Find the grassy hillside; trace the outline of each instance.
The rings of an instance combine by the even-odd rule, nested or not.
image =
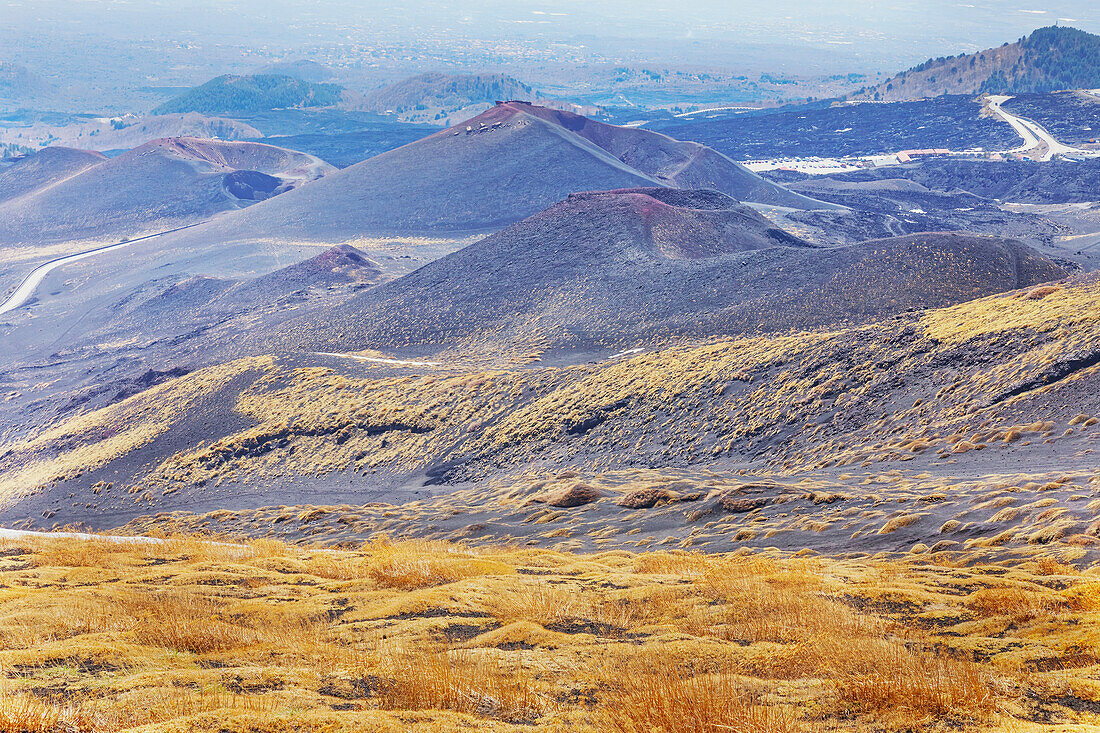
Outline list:
[[[161,105],[153,111],[157,114],[196,112],[208,115],[219,115],[250,114],[274,109],[293,108],[328,107],[340,102],[342,88],[334,84],[309,82],[289,76],[273,74],[257,74],[245,76],[225,75],[211,80]]]
[[[1052,26],[1039,29],[1014,43],[972,54],[931,59],[898,75],[878,86],[858,92],[852,98],[891,101],[919,99],[947,94],[991,93],[998,94],[1025,93],[1100,87],[1100,37],[1071,27]]]
[[[352,551],[305,549],[268,541],[223,546],[192,539],[153,544],[25,540],[4,542],[0,565],[7,587],[0,596],[0,662],[8,672],[1,685],[0,728],[13,731],[98,733],[218,730],[224,733],[339,733],[345,731],[511,731],[812,733],[818,731],[1043,731],[1036,724],[1083,727],[1097,724],[1096,642],[1091,629],[1100,611],[1095,576],[1075,571],[1062,557],[1040,552],[1012,563],[961,568],[924,558],[892,561],[749,555],[709,556],[677,552],[584,554],[379,540]]]
[[[982,486],[1007,467],[1071,475],[1094,473],[1095,415],[1100,415],[1097,282],[1085,281],[1029,289],[864,326],[698,343],[571,366],[485,368],[510,356],[493,340],[421,359],[422,366],[360,368],[351,360],[305,354],[248,359],[200,370],[8,445],[0,461],[0,494],[8,521],[30,517],[40,525],[80,521],[111,527],[131,517],[175,509],[250,507],[370,499],[411,481],[457,486],[496,478],[533,495],[533,479],[516,479],[527,470],[555,473],[580,466],[587,475],[642,467],[724,471],[730,483],[739,468],[756,477],[805,476],[814,484],[831,475],[874,504],[886,490],[839,478],[842,474],[934,471],[927,494],[947,475]],[[1060,495],[1067,537],[1092,520],[1085,503]],[[929,540],[948,516],[919,525],[920,535],[890,538],[893,547]],[[540,343],[520,343],[513,366],[540,356]],[[994,537],[1006,527],[983,520],[968,537]],[[794,533],[783,540],[804,547],[807,535]]]
[[[999,69],[992,74],[980,91],[992,93],[1005,93],[1046,92],[1065,89],[1100,88],[1100,37],[1074,28],[1054,26],[1039,29],[1018,42],[1022,51],[1021,59],[1016,66],[1008,70]]]

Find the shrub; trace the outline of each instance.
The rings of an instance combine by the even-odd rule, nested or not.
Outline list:
[[[993,676],[973,663],[930,652],[915,652],[898,643],[882,641],[848,650],[850,657],[859,659],[860,666],[838,679],[838,712],[871,716],[879,726],[907,730],[920,730],[937,721],[975,722],[986,720],[997,710]]]
[[[448,710],[498,718],[513,722],[533,722],[543,715],[549,703],[534,691],[529,675],[511,673],[503,668],[495,656],[475,657],[472,652],[462,650],[456,651],[394,650],[384,651],[382,669],[385,679],[378,682],[375,691],[380,708],[392,710]]]

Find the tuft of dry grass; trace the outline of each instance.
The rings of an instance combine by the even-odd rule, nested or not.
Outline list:
[[[728,671],[700,672],[681,660],[671,660],[665,655],[646,654],[634,659],[605,681],[615,693],[605,700],[596,717],[598,730],[619,733],[723,733],[728,730],[749,733],[797,733],[805,729],[790,705],[768,704],[757,691],[750,689],[745,679]]]
[[[40,567],[97,568],[113,568],[127,556],[126,550],[137,552],[143,544],[136,542],[131,543],[106,540],[89,540],[82,542],[68,542],[46,541],[41,543],[33,558],[33,563]]]
[[[103,733],[214,730],[232,733],[491,730],[509,733],[535,729],[623,733],[786,733],[833,730],[998,730],[1045,715],[1084,725],[1099,721],[1088,702],[1096,645],[1093,620],[1100,609],[1100,582],[1045,554],[1013,568],[938,564],[930,559],[885,560],[745,554],[717,556],[683,552],[575,554],[510,548],[470,548],[438,542],[376,542],[353,551],[292,547],[275,543],[229,544],[177,537],[159,544],[29,540],[11,543],[0,561],[0,731]],[[1057,679],[1045,677],[1038,669],[1057,669]]]
[[[957,659],[936,652],[926,653],[916,652],[902,645],[882,642],[870,646],[864,645],[848,651],[848,657],[857,657],[859,665],[838,680],[837,695],[838,712],[845,716],[855,714],[875,721],[879,727],[901,730],[918,730],[937,722],[950,722],[958,726],[981,723],[993,716],[997,709],[996,680],[990,672],[969,661]]]
[[[195,654],[204,654],[242,648],[260,641],[262,636],[256,631],[232,622],[226,617],[222,605],[208,597],[194,593],[144,593],[137,591],[131,595],[117,600],[115,611],[136,624],[132,634],[139,644]]]
[[[82,733],[94,731],[98,727],[95,719],[85,714],[77,706],[52,704],[30,695],[20,694],[0,694],[0,730],[9,733],[55,733],[66,732]]]
[[[668,600],[669,594],[660,592],[628,597],[615,597],[605,592],[595,592],[591,589],[573,584],[552,585],[536,582],[517,582],[501,588],[489,598],[485,605],[488,612],[505,623],[521,621],[531,622],[550,630],[562,630],[572,633],[589,633],[601,636],[620,636],[637,627],[658,621],[665,618],[660,605]]]
[[[977,590],[965,598],[964,604],[967,609],[979,617],[1007,617],[1018,623],[1042,619],[1053,618],[1067,609],[1067,599],[1038,588],[1027,589],[1016,587],[995,587]]]
[[[482,575],[505,574],[512,572],[511,568],[503,564],[478,557],[475,553],[452,545],[419,541],[392,544],[384,541],[374,543],[371,549],[370,565],[366,573],[374,580],[383,586],[406,590],[447,583]]]
[[[387,680],[379,684],[375,694],[379,707],[388,710],[448,710],[518,723],[532,723],[543,717],[551,704],[538,690],[529,676],[515,673],[505,668],[497,656],[477,655],[468,650],[385,650],[380,668]]]
[[[925,515],[915,514],[902,514],[888,520],[878,532],[878,534],[889,534],[911,525],[919,521]]]
[[[507,565],[480,557],[476,551],[452,544],[419,540],[392,543],[388,538],[380,537],[367,545],[357,554],[328,551],[315,554],[306,562],[309,571],[322,577],[339,580],[354,580],[369,579],[384,587],[405,590],[423,588],[455,582],[462,579],[495,574],[509,574],[515,571]]]

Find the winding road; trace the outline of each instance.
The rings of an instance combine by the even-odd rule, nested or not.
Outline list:
[[[673,117],[683,119],[710,112],[729,111],[759,111],[763,108],[746,106],[721,106],[719,107],[705,108],[679,114],[673,115]]]
[[[1015,115],[1004,110],[1002,105],[1014,97],[1003,95],[990,95],[989,100],[989,109],[995,114],[1010,125],[1024,140],[1024,144],[1011,150],[1003,152],[1012,153],[1020,153],[1040,147],[1045,144],[1046,150],[1037,158],[1041,161],[1050,161],[1055,155],[1079,154],[1094,155],[1096,151],[1087,151],[1062,144],[1041,126],[1030,120]]]
[[[104,246],[49,261],[38,266],[23,280],[12,295],[0,305],[0,315],[7,313],[24,305],[34,294],[36,290],[48,274],[58,268],[77,261],[113,250],[124,248],[136,243],[191,228],[205,222],[199,222],[135,238],[131,240]]]

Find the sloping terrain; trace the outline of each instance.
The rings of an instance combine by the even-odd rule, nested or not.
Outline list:
[[[452,76],[439,73],[426,73],[397,82],[369,94],[365,99],[369,109],[379,112],[403,112],[420,104],[438,107],[461,107],[480,102],[492,103],[499,100],[522,98],[532,92],[531,87],[503,74],[461,75]]]
[[[736,160],[805,157],[835,157],[895,153],[902,150],[927,148],[1005,150],[1019,146],[1020,138],[1008,124],[996,118],[982,115],[982,107],[973,96],[947,95],[933,99],[886,104],[854,103],[819,103],[750,112],[707,115],[656,121],[646,126],[681,140],[692,140],[714,149]]]
[[[157,139],[175,137],[215,138],[222,140],[240,140],[263,137],[259,130],[243,122],[191,112],[187,113],[143,116],[131,115],[115,118],[98,118],[55,124],[40,122],[12,126],[0,131],[0,140],[31,146],[69,146],[87,150],[108,151],[128,150]]]
[[[1096,193],[1100,185],[1100,160],[1034,162],[1030,161],[994,161],[951,159],[934,159],[914,164],[864,169],[847,173],[834,174],[827,177],[836,181],[869,182],[887,179],[906,179],[926,187],[943,191],[961,190],[984,198],[1033,204],[1088,203],[1096,201]]]
[[[219,212],[242,207],[253,200],[268,197],[324,175],[333,168],[315,157],[261,144],[180,138],[153,141],[114,159],[104,159],[55,184],[31,190],[21,196],[0,202],[0,244],[18,245],[127,236],[189,224],[206,219]],[[46,161],[56,160],[60,154],[43,152]],[[78,157],[73,153],[63,153],[69,158]]]
[[[873,239],[924,232],[953,231],[976,233],[1019,239],[1049,255],[1072,258],[1072,252],[1058,248],[1058,239],[1079,233],[1072,221],[1060,221],[1041,214],[1008,210],[993,200],[958,189],[953,183],[968,185],[962,178],[954,182],[929,177],[928,184],[947,184],[939,191],[912,180],[912,169],[904,166],[890,166],[849,175],[817,176],[785,172],[769,173],[792,190],[846,207],[840,211],[812,211],[765,209],[764,213],[784,229],[818,244],[851,244]]]
[[[133,297],[120,304],[108,321],[84,336],[82,343],[108,343],[132,338],[136,335],[149,340],[177,340],[189,332],[204,333],[210,337],[203,345],[203,350],[218,353],[217,341],[228,342],[245,337],[251,329],[267,330],[291,314],[318,292],[354,284],[364,288],[381,282],[382,273],[378,265],[351,246],[339,245],[306,260],[253,278],[237,280],[207,276],[193,276],[174,283],[147,297]]]
[[[779,499],[790,490],[813,488],[850,496],[850,503],[808,501],[810,515],[864,510],[903,489],[937,494],[937,486],[998,484],[1026,498],[1063,475],[1079,483],[1095,472],[1093,453],[1100,402],[1096,277],[999,295],[947,308],[906,314],[868,325],[734,340],[719,339],[574,366],[487,370],[465,366],[456,354],[386,365],[311,354],[251,358],[202,369],[9,444],[0,457],[5,521],[116,526],[135,516],[171,510],[249,510],[277,504],[404,503],[421,491],[427,516],[460,508],[448,521],[451,532],[471,522],[466,503],[503,533],[527,532],[513,504],[546,494],[545,476],[599,477],[634,468],[697,472],[690,486],[714,480],[731,490],[729,507],[703,505],[653,519],[668,535],[682,535],[697,508],[735,519],[756,508],[791,531],[782,537],[753,535],[738,540],[782,546],[842,547],[856,527],[877,532],[893,517],[882,507],[809,535]],[[895,548],[938,543],[941,525],[977,499],[966,490],[932,501],[925,518],[906,533],[875,533],[871,546]],[[1092,510],[1061,491],[1042,522],[1060,520],[1060,537],[1082,532]],[[1008,526],[982,519],[964,538],[991,538]],[[583,491],[561,506],[588,505],[601,495]],[[711,534],[720,547],[734,540],[723,524]],[[1012,472],[1044,478],[1005,484]],[[454,487],[465,485],[474,493],[447,499]],[[1012,518],[1034,523],[1034,517],[1017,513]]]
[[[295,108],[264,111],[237,115],[235,120],[261,131],[254,140],[315,155],[339,168],[343,168],[426,137],[439,131],[438,125],[403,123],[385,115],[334,108]]]
[[[929,98],[947,94],[1048,92],[1067,89],[1100,88],[1100,37],[1071,27],[1053,26],[1038,29],[1016,42],[976,53],[931,59],[877,86],[855,93],[852,98],[888,101],[900,101]]]
[[[1100,96],[1089,91],[1074,90],[1040,94],[1016,94],[1001,106],[1011,113],[1036,122],[1054,137],[1058,142],[1073,146],[1095,146],[1100,143]]]
[[[291,327],[290,342],[302,348],[329,351],[415,346],[447,346],[485,332],[546,348],[591,348],[598,345],[632,346],[640,340],[777,331],[880,318],[909,309],[937,307],[1062,277],[1067,272],[1016,241],[941,233],[873,242],[838,249],[813,249],[749,209],[718,193],[650,188],[575,195],[540,214],[348,302],[334,311],[306,316]]]
[[[476,119],[362,162],[278,199],[171,238],[170,242],[220,241],[237,242],[284,240],[338,243],[371,234],[460,235],[498,229],[530,216],[575,192],[660,185],[713,188],[741,200],[766,202],[802,208],[832,207],[789,192],[699,145],[683,144],[654,133],[602,125],[578,116],[518,103],[498,105]]]
[[[765,180],[723,155],[705,146],[673,139],[647,130],[617,127],[583,117],[569,112],[519,103],[512,103],[520,110],[540,117],[576,134],[598,146],[616,158],[671,187],[687,189],[713,189],[741,201],[784,206],[801,209],[831,208],[820,203],[794,194]],[[500,109],[487,113],[500,115]]]
[[[363,288],[371,287],[388,278],[379,264],[351,246],[341,245],[325,251],[230,253],[224,259],[209,251],[198,253],[199,263],[188,262],[196,254],[173,250],[150,262],[123,249],[121,258],[107,269],[59,275],[73,292],[71,299],[58,299],[47,281],[42,300],[26,308],[32,313],[13,312],[0,335],[0,352],[5,353],[0,381],[11,388],[5,411],[0,414],[0,434],[22,433],[35,424],[48,424],[67,414],[107,404],[199,367],[222,361],[240,352],[241,343],[298,315],[303,308],[339,304]],[[83,364],[77,372],[69,367],[76,362]]]
[[[8,165],[0,165],[0,204],[1,204],[58,183],[103,162],[106,158],[102,155],[91,151],[62,147],[51,147],[16,160]]]
[[[435,126],[389,122],[363,124],[358,130],[351,132],[323,132],[273,136],[261,141],[314,155],[339,168],[345,168],[373,157],[424,138],[438,130]]]

